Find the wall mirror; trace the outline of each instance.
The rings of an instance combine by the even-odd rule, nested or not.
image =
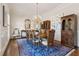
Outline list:
[[[25,19],[25,30],[31,29],[31,20],[29,19]]]

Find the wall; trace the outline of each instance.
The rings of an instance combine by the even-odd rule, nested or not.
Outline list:
[[[0,55],[4,55],[3,54],[6,48],[10,38],[10,19],[9,10],[7,4],[0,4]],[[5,5],[5,11],[6,9],[5,14],[6,17],[5,20],[7,20],[6,23],[7,26],[5,27],[3,27],[3,15],[2,11],[3,13],[2,6],[3,5]]]
[[[45,17],[50,18],[52,21],[52,27],[50,27],[55,29],[55,40],[61,41],[61,21],[60,21],[62,16],[68,15],[71,14],[76,14],[77,16],[77,35],[78,33],[77,38],[77,45],[79,48],[79,36],[78,38],[79,34],[79,25],[78,27],[79,23],[79,4],[74,4],[76,3],[70,4],[66,4],[66,3],[59,6],[55,9],[44,14],[42,14],[42,16],[45,20]],[[53,27],[53,25],[54,25],[54,26]]]
[[[14,16],[12,14],[11,19],[11,27],[9,28],[11,28],[10,32],[11,34],[11,38],[13,33],[13,32],[15,28],[18,28],[20,32],[21,35],[21,30],[24,30],[25,28],[25,21],[24,23],[25,19],[31,19],[31,17],[26,16],[26,17]]]

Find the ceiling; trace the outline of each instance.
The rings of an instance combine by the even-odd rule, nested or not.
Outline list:
[[[10,11],[12,15],[23,16],[31,16],[36,15],[36,7],[37,7],[36,3],[9,3],[8,6],[9,4]],[[61,4],[59,3],[39,3],[38,6],[38,14],[40,15],[45,13],[54,9]]]

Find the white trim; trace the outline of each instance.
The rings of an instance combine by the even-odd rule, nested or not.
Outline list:
[[[72,49],[69,53],[64,56],[70,56],[71,53],[75,51],[75,49]]]

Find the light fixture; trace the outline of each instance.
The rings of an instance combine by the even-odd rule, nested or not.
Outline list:
[[[38,13],[39,12],[38,9],[38,3],[36,3],[36,12],[35,21],[37,24],[41,24],[40,23],[41,20]]]
[[[38,3],[36,3],[36,14],[38,17]]]
[[[40,29],[40,25],[41,21],[40,17],[38,13],[39,12],[38,9],[38,3],[36,3],[36,13],[34,22],[35,26],[35,30],[36,28],[37,30]]]

